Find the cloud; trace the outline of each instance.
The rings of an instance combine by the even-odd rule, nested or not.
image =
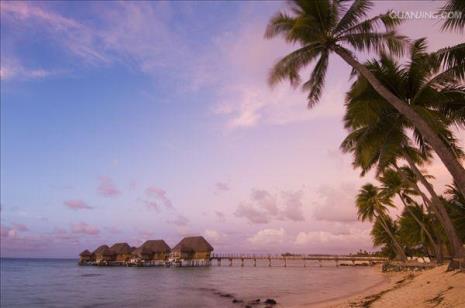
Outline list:
[[[40,79],[56,75],[61,73],[59,71],[43,69],[44,68],[26,68],[16,60],[12,60],[11,58],[6,57],[2,58],[0,70],[0,80],[19,79]]]
[[[17,27],[39,27],[43,32],[48,34],[50,39],[59,43],[64,49],[90,63],[106,62],[110,61],[100,51],[104,48],[101,33],[92,27],[87,26],[73,19],[65,17],[59,14],[45,8],[37,3],[33,4],[25,2],[9,2],[7,3],[2,3],[2,22],[5,20],[16,22]]]
[[[265,224],[270,222],[275,219],[282,220],[288,220],[297,222],[305,220],[303,213],[303,201],[302,203],[303,191],[298,191],[294,192],[290,191],[283,191],[280,198],[273,194],[265,190],[259,189],[253,189],[250,195],[250,201],[240,203],[234,214],[236,217],[245,218],[251,223],[256,224]]]
[[[10,227],[2,225],[0,227],[0,233],[1,237],[6,238],[16,238],[20,235],[18,234],[29,231],[29,229],[26,225],[17,223],[12,223]]]
[[[316,247],[322,248],[333,247],[341,248],[348,247],[366,247],[368,243],[371,243],[370,234],[369,235],[370,229],[368,228],[349,228],[346,232],[338,233],[327,231],[321,231],[299,232],[296,237],[294,243],[299,246]]]
[[[223,213],[220,211],[215,211],[215,214],[217,218],[220,222],[224,222],[225,221],[225,217],[224,213]]]
[[[113,197],[118,195],[122,192],[116,187],[111,178],[104,176],[103,176],[99,178],[99,182],[100,182],[98,187],[97,190],[99,194],[105,197]]]
[[[251,237],[247,239],[250,243],[257,245],[263,245],[278,244],[283,243],[286,233],[284,229],[283,228],[277,229],[273,229],[269,228],[271,229],[264,229],[259,231],[254,235]]]
[[[305,121],[317,117],[330,117],[343,115],[344,110],[340,103],[344,98],[344,84],[331,84],[331,88],[327,87],[323,93],[320,104],[310,112],[306,108],[307,101],[306,94],[285,83],[280,84],[271,89],[266,82],[270,69],[276,61],[293,49],[280,39],[270,40],[264,39],[263,35],[265,19],[257,20],[244,19],[240,21],[241,27],[233,33],[225,33],[215,39],[215,55],[208,54],[209,60],[207,64],[221,68],[215,71],[215,76],[222,76],[215,87],[218,89],[217,98],[211,109],[213,115],[224,119],[226,128],[231,129],[248,128],[260,125],[283,125]],[[302,74],[308,77],[309,70]]]
[[[215,186],[216,190],[219,191],[229,191],[230,189],[229,185],[227,183],[223,182],[217,182]]]
[[[225,234],[222,233],[218,231],[210,229],[206,229],[203,234],[207,240],[213,243],[219,244],[223,242],[224,241],[226,237]]]
[[[62,50],[78,58],[83,62],[95,66],[106,66],[117,63],[125,65],[144,73],[154,76],[162,74],[166,77],[166,71],[176,72],[180,79],[186,71],[190,71],[195,58],[186,56],[192,54],[192,49],[185,45],[177,31],[173,30],[170,10],[170,6],[161,2],[116,2],[109,6],[103,6],[98,10],[99,14],[85,20],[79,20],[64,16],[43,3],[9,2],[2,5],[2,22],[8,22],[16,26],[15,31],[23,30],[27,31],[30,26],[40,30],[42,36],[60,46]],[[185,76],[186,81],[191,79]]]
[[[297,191],[293,192],[289,191],[287,192],[283,192],[284,208],[281,213],[284,217],[292,221],[304,221],[305,219],[303,213],[303,204],[302,200],[303,192],[301,191]]]
[[[171,201],[167,196],[167,192],[164,190],[154,186],[149,186],[145,191],[146,196],[152,198],[156,199],[150,203],[155,206],[153,207],[158,208],[158,202],[160,202],[168,209],[172,209],[174,208]]]
[[[79,222],[81,223],[73,224],[71,227],[71,232],[75,234],[92,235],[98,235],[100,232],[100,230],[96,227],[83,222]]]
[[[189,223],[189,219],[184,216],[180,214],[177,214],[174,219],[168,220],[168,222],[177,226],[183,227],[188,225]]]
[[[240,204],[234,213],[235,217],[246,218],[250,223],[259,224],[265,224],[271,221],[268,214],[264,211],[257,209],[252,205],[248,204]]]
[[[93,207],[91,207],[81,200],[68,200],[64,202],[64,205],[70,209],[74,210],[89,209],[93,209]]]
[[[357,221],[357,215],[355,205],[355,197],[357,193],[357,186],[353,183],[344,183],[337,186],[334,185],[330,186],[329,185],[321,186],[318,191],[321,201],[316,201],[313,213],[314,217],[318,220],[331,221],[352,222]]]

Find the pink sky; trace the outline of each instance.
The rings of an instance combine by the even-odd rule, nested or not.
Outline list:
[[[17,32],[2,32],[2,43],[7,46],[2,54],[2,103],[9,104],[18,93],[41,93],[33,82],[57,84],[63,80],[79,84],[84,79],[105,78],[98,75],[123,69],[139,83],[150,85],[131,88],[133,95],[154,108],[136,112],[131,109],[137,100],[128,99],[122,106],[109,105],[105,112],[125,121],[130,129],[138,132],[129,136],[114,130],[111,124],[103,122],[99,131],[92,131],[78,147],[48,147],[67,156],[66,171],[46,158],[46,172],[37,163],[28,172],[38,184],[23,187],[21,176],[2,174],[2,256],[74,256],[85,248],[94,249],[98,244],[124,241],[137,246],[146,239],[164,238],[172,246],[185,235],[204,235],[218,251],[267,252],[347,253],[360,249],[372,249],[369,233],[370,224],[357,222],[353,198],[361,185],[372,179],[372,174],[360,179],[359,172],[352,169],[350,155],[342,155],[338,148],[345,135],[342,123],[344,94],[350,84],[348,80],[350,69],[337,57],[332,57],[326,85],[320,104],[310,111],[305,108],[305,94],[283,83],[271,90],[266,83],[268,71],[276,60],[292,49],[279,39],[268,41],[263,39],[264,28],[270,16],[281,5],[273,2],[263,3],[266,9],[262,13],[259,4],[239,3],[234,16],[234,27],[216,30],[199,47],[186,39],[185,34],[190,25],[181,23],[178,30],[173,29],[176,13],[191,19],[196,16],[196,5],[187,2],[178,12],[167,3],[118,3],[110,6],[103,12],[98,4],[91,5],[88,11],[73,13],[50,3],[2,2],[2,24]],[[438,22],[431,20],[410,20],[399,30],[413,38],[428,37],[431,50],[463,41],[463,35],[440,32]],[[44,40],[39,44],[49,44],[79,67],[68,65],[56,60],[27,61],[21,43],[30,39],[31,26]],[[378,1],[372,15],[390,8],[406,10],[436,10],[440,2]],[[436,177],[438,191],[450,182],[450,177],[441,163],[437,161],[426,169]],[[164,114],[180,97],[186,98],[178,110],[155,120],[160,122],[155,130],[152,122],[142,117],[147,114]],[[111,84],[111,92],[101,100],[119,101],[119,84]],[[108,134],[110,142],[93,136],[102,131]],[[177,97],[165,96],[165,92],[176,92]],[[8,169],[10,161],[2,161],[2,166]],[[77,133],[85,124],[76,124]],[[98,21],[91,24],[84,16]]]

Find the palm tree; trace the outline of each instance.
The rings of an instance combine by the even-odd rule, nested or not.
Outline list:
[[[445,19],[442,28],[444,30],[451,30],[462,31],[465,27],[465,2],[461,0],[448,0],[445,5],[441,8],[439,13],[453,13],[451,14],[462,13],[451,17],[454,17]]]
[[[371,184],[365,184],[358,193],[356,200],[356,204],[358,211],[358,218],[362,221],[367,220],[371,222],[378,220],[390,238],[398,255],[401,260],[405,261],[407,258],[402,248],[387,224],[388,215],[387,212],[387,207],[393,207],[392,201],[390,197],[382,193],[379,188]]]
[[[423,224],[428,226],[428,229],[432,229],[432,225],[429,214],[428,216],[419,205],[413,202],[412,205],[408,205],[408,209],[406,208],[402,213],[398,220],[398,235],[402,243],[408,247],[416,246],[421,245],[427,249],[428,255],[430,250],[427,248],[431,247],[434,255],[436,256],[435,248],[431,246],[431,244],[428,240],[423,228],[420,227],[417,221],[414,217],[417,217]],[[415,214],[412,217],[412,211]]]
[[[390,258],[395,258],[397,254],[395,246],[390,235],[391,234],[395,234],[400,231],[396,222],[387,215],[383,221],[379,219],[375,219],[372,229],[370,233],[373,241],[373,246],[383,246],[381,251],[383,255],[387,256]],[[385,226],[391,231],[387,234]]]
[[[411,197],[418,194],[416,190],[412,188],[410,182],[404,181],[399,170],[399,172],[392,169],[386,169],[380,177],[379,177],[384,193],[392,197],[392,196],[397,195],[404,206],[405,211],[410,215],[419,226],[422,231],[426,236],[431,246],[434,250],[434,254],[438,263],[442,263],[442,258],[441,249],[434,239],[431,233],[428,229],[426,225],[422,220],[419,212],[414,209],[416,204]]]
[[[359,76],[348,93],[346,103],[347,111],[344,119],[346,128],[351,131],[341,145],[342,151],[354,153],[354,167],[362,167],[362,174],[376,166],[378,175],[389,166],[396,166],[399,159],[405,159],[417,178],[431,195],[432,201],[428,202],[426,196],[415,186],[427,205],[431,206],[443,227],[447,235],[455,256],[459,257],[465,254],[462,242],[458,236],[443,204],[432,186],[417,166],[431,159],[431,148],[420,132],[399,112],[386,102],[368,82],[363,76]],[[422,39],[415,42],[412,46],[409,64],[401,66],[391,58],[384,56],[378,61],[371,61],[366,64],[367,68],[392,91],[405,100],[410,102],[410,105],[434,123],[436,132],[447,143],[449,148],[459,157],[463,155],[461,149],[457,147],[455,137],[448,127],[453,123],[461,120],[442,112],[441,106],[456,102],[465,104],[465,92],[461,91],[460,85],[449,85],[445,88],[440,88],[441,80],[434,75],[435,67],[434,62],[429,70],[425,64],[430,59],[426,53],[426,42]],[[411,142],[409,136],[410,130],[419,148],[414,147]],[[429,102],[434,97],[434,103]]]
[[[397,55],[402,54],[406,39],[396,33],[395,28],[402,21],[389,12],[364,20],[373,3],[369,0],[355,0],[349,8],[345,8],[345,1],[337,0],[321,0],[317,1],[299,0],[289,1],[291,14],[284,12],[279,12],[270,20],[265,33],[265,38],[271,38],[282,35],[287,42],[299,45],[298,49],[290,53],[275,64],[270,74],[269,81],[271,85],[288,78],[292,85],[296,86],[300,84],[299,71],[314,61],[316,62],[310,77],[302,86],[304,90],[309,90],[308,101],[309,108],[314,106],[320,98],[331,53],[336,53],[358,73],[366,79],[376,92],[411,122],[414,127],[421,133],[438,155],[452,175],[461,191],[465,193],[465,169],[443,139],[437,133],[433,128],[433,124],[414,108],[400,98],[375,77],[369,69],[358,61],[353,52],[371,51],[382,52],[388,51]]]
[[[457,189],[456,185],[449,185],[445,193],[446,197],[445,201],[446,201],[448,211],[455,226],[457,230],[461,237],[462,241],[465,241],[465,196],[461,194],[459,190]]]

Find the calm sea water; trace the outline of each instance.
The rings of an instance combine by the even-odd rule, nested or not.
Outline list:
[[[306,269],[300,264],[290,264],[285,268],[277,265],[270,268],[261,263],[255,268],[251,266],[240,267],[239,265],[219,267],[215,265],[202,268],[139,268],[78,266],[76,260],[36,259],[1,259],[1,307],[244,307],[244,304],[232,304],[232,298],[248,301],[255,299],[273,298],[278,302],[280,307],[300,306],[349,295],[355,292],[360,291],[382,282],[384,278],[380,272],[373,268],[335,267],[332,262],[320,267],[316,264],[307,264]],[[223,296],[229,293],[233,298]]]

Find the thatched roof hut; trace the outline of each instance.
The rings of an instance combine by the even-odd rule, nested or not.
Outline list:
[[[149,240],[145,242],[132,253],[139,256],[142,254],[153,253],[169,253],[171,250],[164,240]]]
[[[166,243],[164,240],[149,240],[145,242],[140,246],[133,251],[133,255],[145,260],[150,259],[155,259],[157,260],[166,259],[171,251],[170,247]]]
[[[200,236],[196,236],[194,237],[186,237],[181,240],[172,250],[174,252],[209,252],[213,251],[213,247],[206,241],[204,237]]]
[[[93,254],[98,255],[102,255],[102,252],[107,249],[108,249],[110,248],[106,245],[102,245],[98,247],[93,253]]]
[[[79,261],[81,264],[85,264],[86,263],[94,260],[94,253],[93,255],[90,251],[86,249],[87,250],[82,251],[79,255],[80,259]]]
[[[88,250],[87,249],[83,251],[78,255],[81,257],[85,257],[83,258],[87,257],[91,257],[92,255],[92,253]]]
[[[115,254],[107,245],[100,245],[94,252],[95,258],[97,262],[106,261],[113,261]]]
[[[110,249],[113,252],[115,256],[116,261],[125,262],[129,260],[132,256],[133,248],[126,243],[117,243],[113,245],[112,245]]]
[[[118,255],[127,254],[131,254],[132,252],[132,248],[126,243],[117,243],[113,245],[112,245],[110,249],[116,254]]]

